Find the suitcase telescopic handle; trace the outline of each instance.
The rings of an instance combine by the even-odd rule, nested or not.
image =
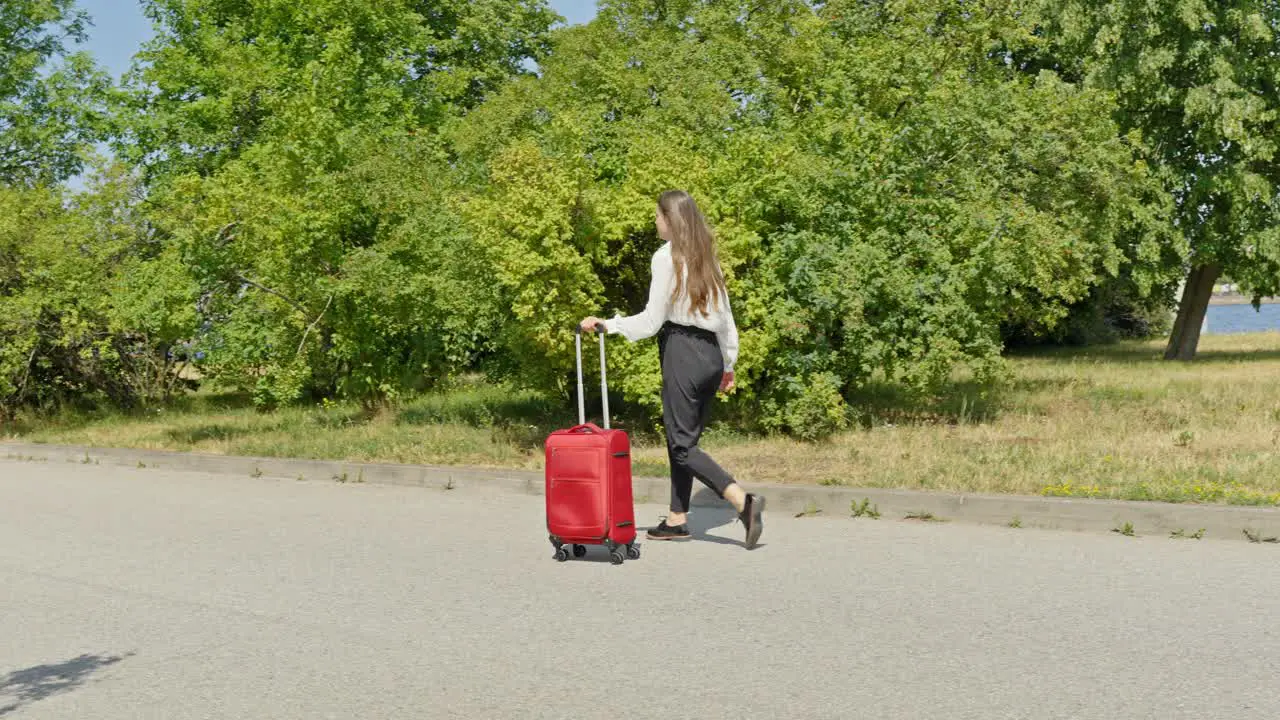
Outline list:
[[[605,327],[602,323],[597,325],[597,333],[599,337],[600,367],[603,417],[604,427],[607,431],[610,427],[610,416],[608,402],[608,393],[606,369]],[[575,326],[575,339],[577,382],[577,395],[579,415],[579,425],[586,425],[584,392],[581,330],[581,326]]]

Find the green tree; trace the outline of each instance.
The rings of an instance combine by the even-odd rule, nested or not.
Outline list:
[[[0,4],[0,183],[28,186],[56,183],[80,173],[84,163],[82,152],[90,144],[104,139],[109,129],[108,102],[113,88],[107,75],[98,70],[86,53],[68,54],[65,41],[84,42],[88,17],[74,8],[74,0],[7,0]]]
[[[1190,251],[1182,297],[1166,353],[1166,359],[1193,359],[1214,283],[1225,271],[1257,300],[1280,292],[1280,160],[1277,156],[1280,58],[1276,51],[1280,21],[1280,5],[1272,0],[1074,0],[1045,4],[1038,38],[1024,59],[1028,68],[1051,66],[1089,86],[1112,92],[1116,99],[1115,119],[1126,132],[1139,131],[1151,162],[1164,173],[1178,228]]]
[[[450,159],[435,131],[446,119],[472,108],[543,52],[545,31],[555,19],[542,0],[339,0],[230,3],[212,0],[150,0],[145,7],[160,29],[132,76],[137,119],[121,149],[145,170],[154,217],[199,289],[202,331],[198,340],[206,374],[253,390],[264,406],[289,401],[309,391],[336,392],[372,400],[436,379],[452,364],[471,358],[477,329],[459,318],[455,273],[485,274],[471,267],[446,202]]]
[[[403,132],[434,128],[453,110],[473,106],[520,69],[522,61],[542,54],[545,30],[557,18],[541,0],[485,0],[434,2],[419,0],[322,0],[302,4],[280,0],[234,4],[219,0],[144,0],[144,11],[157,25],[157,34],[140,53],[132,78],[139,116],[132,126],[133,137],[125,149],[150,170],[212,172],[263,140],[275,141],[295,161],[338,155],[352,128],[369,126]]]
[[[491,264],[516,324],[507,351],[526,379],[568,366],[570,335],[556,330],[583,310],[634,312],[644,300],[649,255],[658,245],[652,229],[653,198],[671,185],[691,189],[718,228],[721,251],[743,336],[738,408],[764,426],[813,437],[842,426],[847,395],[879,379],[927,392],[965,365],[988,377],[999,367],[1001,325],[1013,321],[1050,329],[1098,283],[1130,267],[1143,276],[1166,246],[1159,188],[1110,117],[1109,96],[1070,85],[1051,72],[1028,78],[998,55],[1000,48],[1031,32],[1014,5],[993,2],[976,12],[945,2],[770,2],[605,2],[595,23],[558,33],[541,77],[517,82],[465,119],[454,138],[475,196],[466,198],[467,218]],[[619,347],[620,388],[634,401],[656,407],[658,380],[652,346]]]
[[[22,406],[50,409],[66,404],[101,399],[117,407],[130,407],[165,398],[180,386],[174,365],[183,359],[179,341],[191,334],[194,322],[194,294],[166,292],[182,283],[155,282],[182,271],[164,252],[138,213],[138,187],[127,171],[117,166],[92,176],[87,191],[71,196],[56,188],[0,187],[0,414],[11,415]]]

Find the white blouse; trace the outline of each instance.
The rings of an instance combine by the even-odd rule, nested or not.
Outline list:
[[[651,282],[648,301],[644,311],[628,317],[618,316],[605,322],[607,332],[624,336],[628,341],[633,342],[654,336],[667,321],[677,324],[701,328],[715,333],[723,359],[725,372],[732,372],[738,355],[738,333],[727,295],[722,293],[718,307],[708,301],[707,316],[692,311],[686,290],[673,303],[672,294],[677,279],[670,243],[666,243],[653,254],[651,262]]]

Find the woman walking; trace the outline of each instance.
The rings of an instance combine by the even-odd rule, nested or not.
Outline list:
[[[652,255],[650,290],[646,308],[636,315],[605,320],[587,316],[580,325],[584,331],[595,331],[602,323],[608,333],[620,334],[632,343],[658,334],[662,379],[663,416],[670,463],[672,489],[669,516],[647,534],[651,540],[674,540],[690,538],[687,522],[694,477],[733,505],[746,529],[746,547],[755,548],[763,528],[764,497],[746,493],[733,477],[697,446],[717,391],[728,391],[734,386],[734,367],[738,351],[738,334],[714,245],[713,234],[691,195],[678,189],[660,195],[655,220],[659,237],[666,242]]]

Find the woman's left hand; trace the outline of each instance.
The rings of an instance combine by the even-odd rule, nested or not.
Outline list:
[[[726,393],[733,389],[735,385],[735,375],[733,371],[728,371],[723,373],[719,388],[721,393]]]

